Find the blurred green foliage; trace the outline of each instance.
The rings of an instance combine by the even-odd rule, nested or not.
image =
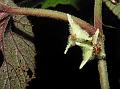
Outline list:
[[[41,1],[35,0],[25,0],[18,3],[19,6],[30,7],[34,7],[41,6],[39,7],[44,8],[55,7],[60,4],[63,5],[70,5],[77,9],[78,9],[78,5],[77,4],[79,0],[39,0]]]
[[[65,5],[70,5],[77,9],[78,9],[77,4],[78,0],[45,0],[40,4],[42,4],[41,8],[44,8],[55,7],[60,4]]]

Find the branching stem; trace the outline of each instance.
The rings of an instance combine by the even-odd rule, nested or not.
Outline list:
[[[42,17],[46,17],[55,19],[60,20],[67,21],[68,23],[68,21],[66,13],[58,11],[51,10],[45,9],[40,9],[30,8],[16,7],[12,7],[5,5],[4,4],[0,2],[0,8],[3,8],[1,9],[3,10],[0,9],[2,11],[3,11],[10,14],[21,15],[33,16]],[[78,18],[74,16],[72,16],[72,17],[76,23],[80,25],[80,27],[81,27],[87,31],[90,35],[93,35],[95,32],[95,28],[91,25],[85,21],[80,19],[81,18]]]
[[[105,41],[103,32],[102,27],[102,0],[95,0],[94,13],[94,26],[97,30],[98,27],[100,29],[99,42],[100,42],[102,46],[101,49],[102,47],[101,51],[105,54],[104,43],[104,39]],[[109,84],[108,75],[107,68],[107,64],[105,58],[106,57],[102,58],[104,57],[100,57],[98,61],[98,68],[100,79],[100,81],[101,89],[110,89]]]

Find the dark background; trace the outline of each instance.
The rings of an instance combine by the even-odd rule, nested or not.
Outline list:
[[[34,40],[37,53],[36,57],[36,67],[37,65],[36,72],[36,79],[34,79],[30,82],[29,83],[30,85],[26,88],[29,89],[100,89],[99,76],[99,74],[97,68],[97,59],[91,61],[86,64],[83,68],[83,69],[79,70],[79,66],[82,60],[82,52],[80,48],[81,47],[75,46],[69,49],[68,53],[64,56],[64,51],[67,44],[67,38],[69,34],[68,28],[68,23],[58,20],[36,17],[28,16],[29,20],[32,22],[33,26],[33,31],[35,35]],[[106,59],[108,64],[108,70],[110,85],[111,89],[120,89],[120,21],[103,3],[103,24],[111,25],[112,26],[117,27],[115,28],[110,28],[103,25],[104,32],[106,40],[105,41],[105,46],[107,58]],[[49,9],[56,10],[72,14],[92,24],[93,22],[93,13],[94,5],[93,0],[79,0],[78,7],[79,5],[79,10],[77,10],[73,7],[69,5],[58,5],[54,8],[47,8]],[[36,8],[40,8],[41,6],[40,5]]]

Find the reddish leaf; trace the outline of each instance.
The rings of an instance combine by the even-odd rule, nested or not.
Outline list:
[[[9,19],[8,14],[6,13],[1,12],[0,15],[0,41],[1,41],[3,37],[3,33],[4,33],[8,23]]]
[[[35,65],[34,60],[34,56],[35,52],[33,43],[22,38],[22,36],[19,36],[15,33],[11,31],[10,31],[6,33],[3,41],[3,45],[2,50],[4,55],[4,59],[5,59],[0,71],[0,73],[2,73],[2,75],[0,77],[1,78],[0,81],[5,81],[3,85],[7,86],[7,88],[8,89],[23,89],[28,85],[26,85],[28,81],[32,79],[33,77],[34,79],[34,69]],[[29,73],[29,72],[31,72],[30,76]],[[5,86],[0,85],[2,86],[1,88]],[[2,76],[3,76],[5,77],[2,78]],[[5,82],[8,81],[10,82]],[[2,88],[5,89],[6,89],[6,88]],[[8,83],[10,84],[7,84]]]
[[[24,15],[14,16],[16,15],[11,16],[6,13],[2,13],[4,12],[0,13],[0,35],[1,49],[3,53],[4,57],[4,61],[0,68],[0,89],[25,89],[25,88],[27,85],[28,81],[30,81],[33,77],[34,79],[35,57],[34,59],[35,54],[35,50],[34,45],[32,41],[25,38],[26,37],[25,35],[29,36],[29,37],[33,38],[32,27],[32,26],[27,18],[28,17],[22,16]],[[19,29],[12,30],[10,25],[8,25],[8,22],[10,18],[13,18],[15,26]],[[3,0],[7,2],[7,4],[10,3],[8,4],[14,3],[9,0]],[[20,34],[18,33],[21,32]],[[6,28],[7,27],[9,28]]]

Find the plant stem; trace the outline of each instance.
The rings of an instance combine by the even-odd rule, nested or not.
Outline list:
[[[98,63],[98,70],[100,75],[100,79],[101,89],[110,89],[108,79],[107,66],[106,67],[107,63],[106,65],[106,60],[99,60]]]
[[[0,7],[3,9],[0,9],[0,10],[10,14],[21,15],[25,15],[29,16],[30,14],[30,16],[45,17],[51,18],[59,20],[67,21],[68,22],[67,16],[66,13],[58,11],[44,9],[40,9],[30,8],[16,7],[12,7],[5,5],[4,4],[0,2]],[[95,31],[96,31],[94,27],[85,21],[78,18],[74,16],[72,16],[72,17],[76,23],[80,25],[80,27],[81,27],[87,31],[90,35],[93,35]]]
[[[101,44],[101,50],[103,54],[105,54],[104,43],[104,39],[105,41],[103,32],[102,27],[102,0],[95,0],[94,13],[94,26],[97,30],[98,27],[100,30],[99,41]],[[110,89],[109,84],[108,75],[107,68],[107,64],[105,58],[106,57],[99,57],[98,64],[98,68],[100,79],[100,81],[101,89]],[[100,56],[102,56],[101,54]]]
[[[94,13],[94,27],[97,28],[99,28],[102,32],[102,0],[95,0]]]

